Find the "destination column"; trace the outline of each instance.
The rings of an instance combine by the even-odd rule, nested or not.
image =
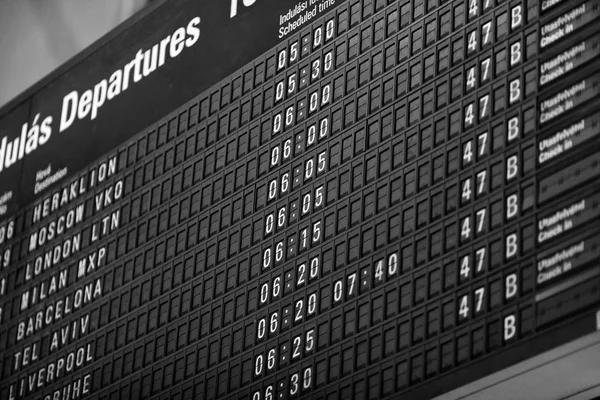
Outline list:
[[[120,199],[124,196],[123,180],[117,170],[117,156],[111,156],[102,160],[77,177],[55,189],[48,191],[23,213],[25,224],[30,226],[19,241],[21,249],[20,254],[22,261],[11,278],[11,287],[16,288],[8,296],[10,311],[2,328],[5,339],[1,345],[6,348],[3,360],[1,393],[4,398],[15,399],[27,398],[49,386],[58,384],[63,392],[82,395],[90,391],[91,374],[81,374],[81,369],[94,361],[94,341],[84,340],[98,323],[93,316],[99,314],[89,307],[97,304],[112,287],[106,273],[98,274],[97,269],[105,266],[108,260],[107,243],[122,224]]]

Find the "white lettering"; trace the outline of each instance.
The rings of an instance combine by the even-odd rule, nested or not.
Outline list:
[[[178,57],[186,47],[190,47],[197,43],[200,36],[200,17],[193,17],[186,26],[176,29],[174,33],[161,40],[160,48],[155,44],[149,52],[139,49],[132,60],[126,63],[120,68],[112,73],[108,79],[103,79],[94,85],[93,89],[86,90],[81,94],[76,90],[68,94],[63,98],[59,131],[63,132],[74,124],[76,120],[82,120],[88,117],[93,121],[99,114],[100,109],[109,101],[113,99],[130,87],[130,83],[137,83],[155,69],[150,66],[151,62],[150,57],[154,60],[154,66],[158,55],[158,68],[166,62],[167,46],[169,44],[168,53],[171,59]],[[142,65],[145,61],[149,67],[146,69],[146,73],[142,73]],[[244,0],[245,5],[249,0]]]
[[[504,318],[504,340],[507,341],[513,338],[516,334],[516,319],[515,315],[509,315]]]
[[[17,342],[31,336],[55,322],[64,318],[102,296],[102,279],[98,278],[84,286],[79,288],[73,293],[54,302],[46,302],[44,309],[40,310],[20,321],[17,326],[16,339]]]
[[[567,32],[565,26],[585,13],[586,9],[586,5],[585,3],[554,20],[548,24],[542,26],[541,31],[542,38],[541,43],[541,49],[561,39]]]

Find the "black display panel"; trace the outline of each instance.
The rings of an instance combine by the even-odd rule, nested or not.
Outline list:
[[[218,399],[429,399],[597,330],[600,298],[600,116],[599,29],[600,1],[397,0],[312,1],[234,0],[227,2],[162,2],[135,18],[0,111],[0,397],[10,399],[141,398]]]

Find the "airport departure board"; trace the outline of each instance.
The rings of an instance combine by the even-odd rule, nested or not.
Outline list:
[[[430,399],[599,329],[600,319],[600,0],[260,0],[160,1],[126,23],[0,110],[0,398],[29,399]]]

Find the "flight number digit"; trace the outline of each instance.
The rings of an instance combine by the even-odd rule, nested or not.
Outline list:
[[[1,267],[4,268],[8,267],[10,263],[11,259],[12,252],[12,248],[11,247],[7,247],[2,253],[0,261]]]
[[[14,220],[10,220],[9,222],[0,226],[0,245],[4,244],[6,241],[12,239],[12,238],[14,234],[14,224],[15,226]]]

